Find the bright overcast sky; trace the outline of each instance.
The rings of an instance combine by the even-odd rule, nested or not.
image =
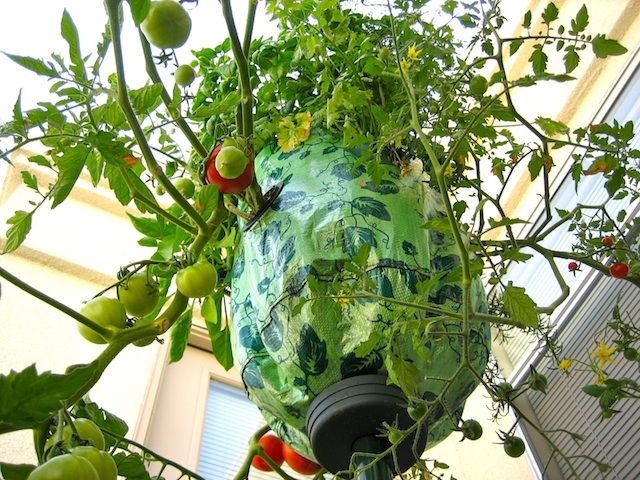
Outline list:
[[[65,7],[70,14],[79,32],[82,56],[93,53],[106,24],[106,15],[102,0],[0,0],[0,16],[2,23],[0,30],[0,51],[3,52],[48,60],[53,51],[67,57],[68,47],[60,35],[60,23]],[[50,85],[47,80],[18,66],[4,55],[0,55],[1,88],[0,103],[0,123],[11,120],[13,106],[22,88],[22,110],[35,107],[37,102],[46,99]],[[183,4],[190,11],[193,26],[189,42],[177,51],[177,57],[182,64],[193,59],[190,51],[218,45],[226,36],[226,29],[222,16],[221,6],[217,0],[200,0],[196,8],[192,2]],[[131,87],[139,88],[146,81],[137,37],[127,4],[123,1],[125,9],[125,40],[136,47],[125,52],[128,65],[127,80]],[[239,29],[242,33],[248,1],[233,0],[233,5]],[[274,30],[274,26],[267,25],[264,11],[260,8],[256,25],[256,37]]]

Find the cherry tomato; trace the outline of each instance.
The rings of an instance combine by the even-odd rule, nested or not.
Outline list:
[[[188,199],[192,198],[195,193],[195,185],[193,181],[189,178],[185,177],[182,177],[175,180],[174,185],[183,196]]]
[[[503,446],[504,450],[509,456],[514,458],[519,457],[524,454],[525,450],[525,445],[524,441],[520,438],[516,436],[509,436],[505,438]]]
[[[181,4],[173,0],[160,0],[150,2],[149,11],[140,26],[149,43],[161,49],[173,49],[181,47],[187,40],[189,36],[191,28],[191,20],[188,13]]]
[[[127,325],[126,320],[126,313],[124,305],[117,299],[100,296],[89,301],[81,308],[80,313],[96,323],[104,327],[124,329]],[[78,322],[78,329],[81,335],[90,342],[97,344],[104,344],[108,342],[105,339],[91,328]]]
[[[614,245],[614,240],[613,238],[609,236],[606,236],[602,238],[602,244],[605,245],[609,246]]]
[[[89,461],[85,458],[68,454],[64,454],[56,457],[49,460],[32,471],[26,480],[101,480],[96,470]]]
[[[412,404],[408,406],[407,410],[408,410],[409,417],[415,421],[420,421],[427,411],[427,405],[423,402],[419,402],[421,403]]]
[[[297,453],[293,448],[286,444],[283,444],[282,450],[284,459],[291,468],[298,473],[305,475],[312,475],[317,473],[322,470],[322,466]]]
[[[96,471],[100,480],[117,480],[117,466],[112,456],[108,453],[91,446],[79,446],[71,449],[70,453],[75,456],[87,459],[92,465]]]
[[[578,264],[578,263],[574,261],[570,261],[572,262],[569,262],[568,267],[569,271],[572,272],[578,270],[579,265]]]
[[[237,178],[231,179],[226,179],[221,176],[217,170],[215,164],[215,160],[222,147],[222,143],[213,150],[213,151],[208,161],[206,169],[206,180],[208,184],[218,185],[220,193],[227,194],[236,194],[242,192],[250,185],[253,180],[254,174],[254,160],[251,159],[242,173]]]
[[[195,79],[196,75],[195,71],[191,65],[187,64],[183,64],[178,66],[174,74],[176,84],[183,87],[187,87],[191,85]]]
[[[117,291],[118,296],[128,314],[134,317],[142,317],[152,312],[155,308],[159,300],[159,289],[158,284],[151,276],[144,272],[138,272],[126,279],[123,283],[118,286]]]
[[[215,166],[221,177],[228,180],[234,179],[240,176],[244,171],[249,161],[249,159],[245,153],[240,149],[234,146],[228,146],[222,148],[216,157]]]
[[[282,446],[283,448],[283,443],[280,438],[273,434],[265,434],[260,438],[258,442],[263,448],[265,454],[279,466],[283,464],[284,460]],[[272,467],[261,457],[256,455],[252,460],[252,466],[262,471],[273,471]]]
[[[623,279],[626,278],[629,272],[629,266],[625,263],[622,262],[611,265],[609,270],[612,277],[619,279]]]
[[[218,275],[214,266],[210,263],[206,261],[199,261],[179,271],[176,276],[176,284],[178,291],[188,298],[200,298],[205,297],[211,293],[216,287],[218,279]]]
[[[486,92],[488,88],[488,82],[486,78],[480,75],[472,77],[469,83],[469,90],[471,94],[475,97],[482,97]]]
[[[479,439],[482,435],[483,429],[481,425],[478,421],[473,419],[470,419],[463,422],[462,426],[460,428],[465,438],[471,440],[475,440]]]

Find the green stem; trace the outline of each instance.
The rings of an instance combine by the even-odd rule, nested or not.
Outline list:
[[[120,36],[121,30],[119,19],[119,6],[122,0],[105,0],[107,8],[113,43],[118,85],[118,102],[136,139],[149,171],[165,190],[185,212],[197,224],[198,228],[206,231],[208,227],[205,221],[197,211],[172,183],[165,174],[155,158],[131,104],[127,91],[122,50],[122,44]]]
[[[232,50],[238,69],[241,93],[241,97],[242,125],[238,125],[240,135],[246,138],[251,138],[253,135],[253,100],[248,61],[239,38],[233,17],[230,0],[221,0],[224,18],[227,25]]]
[[[145,64],[147,73],[154,84],[162,85],[162,89],[160,95],[164,104],[170,109],[176,109],[171,105],[172,100],[159,75],[154,61],[150,45],[143,33],[140,30],[139,34],[145,59]],[[208,152],[184,118],[180,115],[174,117],[175,124],[178,126],[196,152],[201,158],[206,159],[208,155]]]
[[[28,284],[12,274],[0,266],[0,276],[25,292],[64,313],[84,325],[90,328],[108,340],[112,336],[114,332],[98,324],[71,308],[65,305]]]

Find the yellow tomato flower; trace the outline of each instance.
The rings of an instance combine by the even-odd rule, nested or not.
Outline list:
[[[611,348],[607,348],[605,342],[601,340],[599,343],[599,349],[590,353],[594,355],[600,359],[600,363],[599,368],[602,369],[606,362],[615,363],[611,356],[616,350],[618,346]]]
[[[602,374],[599,374],[595,381],[594,381],[596,385],[600,386],[604,386],[606,385],[605,382],[607,379],[607,377]]]
[[[407,55],[408,58],[413,61],[418,61],[419,59],[419,55],[421,52],[421,50],[416,50],[416,44],[414,43],[411,47],[410,45]]]
[[[572,365],[573,361],[569,358],[570,359],[565,359],[560,362],[558,366],[559,370],[563,370],[565,371],[569,369]]]
[[[411,62],[403,58],[400,63],[400,68],[402,71],[402,72],[406,74],[411,65]]]

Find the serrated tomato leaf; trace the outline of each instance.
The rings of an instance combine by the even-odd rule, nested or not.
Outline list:
[[[538,319],[535,302],[526,294],[524,288],[510,285],[505,288],[503,299],[505,309],[511,317],[511,319],[525,327],[537,328],[538,324]]]
[[[20,372],[12,371],[7,374],[0,374],[0,434],[25,429],[29,429],[51,417],[51,415],[70,399],[80,392],[87,383],[91,380],[99,366],[98,361],[94,361],[90,364],[75,367],[71,372],[63,375],[59,374],[54,374],[48,371],[38,375],[35,363]]]

